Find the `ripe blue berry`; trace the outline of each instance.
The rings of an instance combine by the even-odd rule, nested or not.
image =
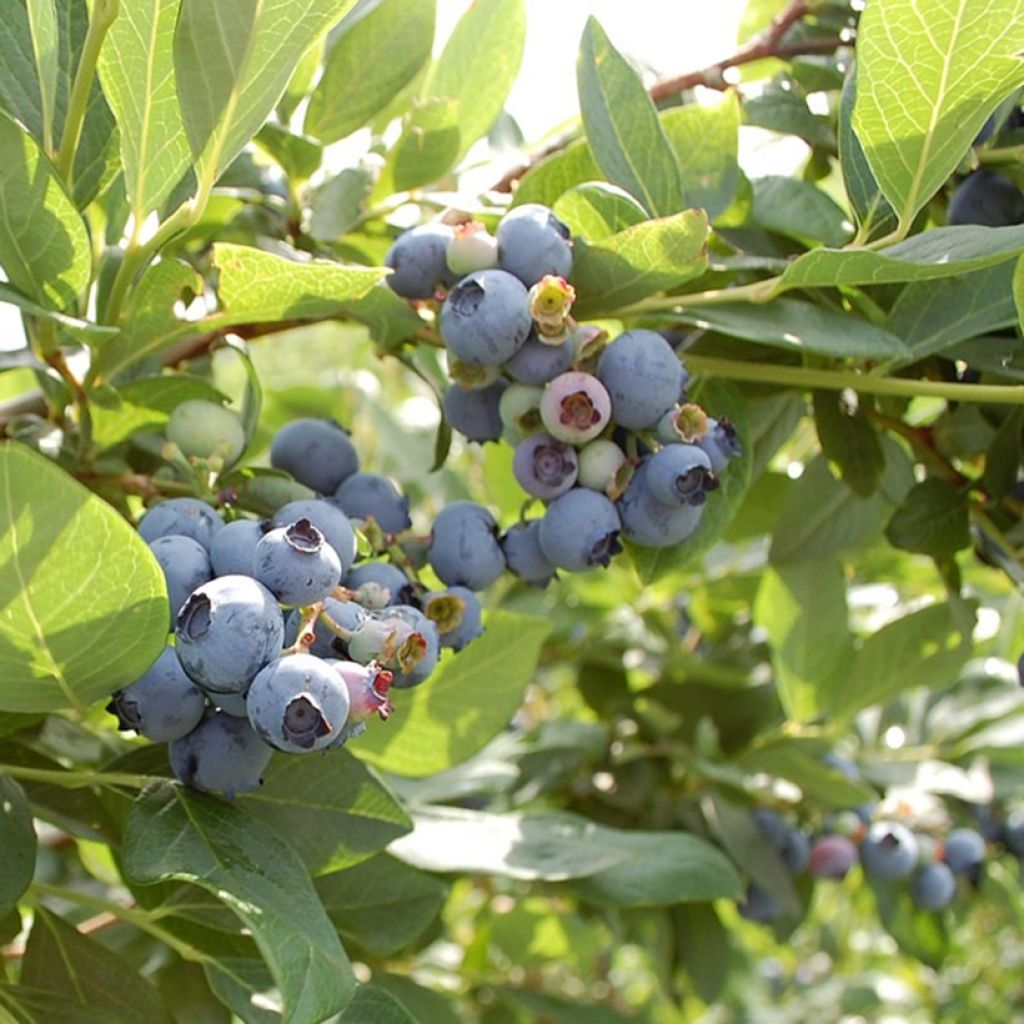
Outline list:
[[[485,589],[500,576],[505,567],[504,555],[497,538],[497,525],[489,511],[477,504],[467,501],[460,501],[447,506],[438,514],[432,530],[428,552],[428,560],[438,577],[448,586],[462,585],[476,591]]]
[[[423,610],[426,617],[436,624],[440,637],[441,645],[459,652],[471,641],[483,633],[482,610],[479,600],[473,592],[464,587],[456,586],[443,591],[428,592],[423,599]]]
[[[743,900],[739,903],[737,908],[741,916],[748,920],[760,923],[770,923],[776,921],[782,916],[783,910],[782,906],[777,899],[764,889],[754,883],[750,883],[748,887]]]
[[[184,670],[194,682],[209,693],[245,693],[257,672],[281,653],[284,631],[282,614],[276,599],[262,584],[247,576],[229,575],[206,582],[189,596],[178,613],[176,621],[176,652]]]
[[[410,528],[409,505],[408,501],[387,477],[375,473],[358,472],[345,480],[335,493],[336,502],[349,517],[362,520],[373,519],[385,533],[398,534]]]
[[[231,796],[256,789],[261,783],[261,776],[274,752],[253,730],[247,719],[220,712],[208,714],[192,732],[170,744],[169,751],[172,770],[177,779],[188,787],[206,792],[219,792]]]
[[[717,487],[718,483],[711,470],[711,460],[702,449],[694,445],[680,443],[667,445],[649,458],[646,463],[646,483],[653,497],[664,504],[676,506],[686,505],[697,506],[704,504],[707,493]]]
[[[214,537],[210,547],[210,560],[214,574],[218,576],[232,574],[251,575],[256,546],[270,527],[260,521],[245,519],[239,519],[228,523]]]
[[[543,393],[540,405],[541,420],[549,433],[559,440],[576,445],[581,445],[596,438],[608,423],[611,415],[611,401],[603,384],[595,377],[584,372],[570,371],[550,380]]]
[[[496,234],[499,265],[529,287],[546,275],[568,278],[572,268],[571,236],[568,227],[560,221],[548,207],[538,204],[524,204],[510,210],[499,223]]]
[[[551,500],[568,491],[575,483],[577,476],[577,455],[573,447],[546,434],[538,434],[527,438],[516,447],[513,463],[513,473],[520,486],[529,494],[543,500]]]
[[[173,498],[152,506],[143,516],[139,523],[138,532],[145,541],[151,542],[163,536],[180,535],[190,537],[209,550],[213,537],[225,524],[215,509],[203,502],[192,498]]]
[[[552,345],[541,341],[534,329],[519,350],[504,364],[504,368],[510,377],[519,383],[537,386],[542,385],[570,369],[576,354],[576,342],[573,336],[559,344]]]
[[[860,847],[860,857],[865,871],[869,876],[882,880],[894,880],[908,877],[913,872],[918,860],[919,846],[916,838],[910,830],[898,822],[878,821],[871,826]]]
[[[266,666],[254,679],[247,698],[248,717],[252,727],[266,743],[284,752],[301,753],[325,748],[334,744],[348,717],[350,699],[347,686],[327,662],[308,654],[293,654],[279,659]]]
[[[981,168],[969,175],[955,190],[950,200],[948,210],[948,224],[953,225],[974,224],[995,227],[1008,226],[1024,222],[1024,193],[1013,181],[998,172]]]
[[[342,573],[346,573],[354,561],[357,547],[355,533],[343,511],[333,502],[325,499],[291,501],[277,511],[271,521],[272,526],[276,528],[285,527],[302,519],[307,519],[322,533],[327,543],[333,548],[339,559]]]
[[[515,575],[530,585],[543,588],[548,584],[555,575],[556,567],[547,559],[540,545],[539,537],[540,519],[512,526],[502,537],[501,543],[507,562],[508,569]]]
[[[569,491],[552,502],[540,522],[539,543],[546,558],[555,566],[570,572],[584,572],[598,565],[606,567],[614,554],[622,550],[618,540],[621,527],[619,516],[614,504],[606,497],[594,491],[578,488]]]
[[[352,591],[357,592],[367,587],[377,587],[383,600],[381,604],[368,600],[370,594],[360,595],[360,604],[372,604],[376,607],[407,603],[414,597],[413,584],[402,570],[389,562],[374,561],[362,563],[351,570],[343,580],[343,586]]]
[[[621,426],[631,429],[645,429],[655,426],[661,417],[678,402],[686,379],[683,367],[668,342],[653,330],[636,329],[622,334],[604,350],[598,362],[596,373],[611,397],[612,419]]]
[[[348,658],[348,641],[332,630],[326,618],[348,633],[355,630],[366,616],[367,610],[361,605],[353,601],[342,600],[329,596],[325,601],[323,611],[312,627],[315,638],[309,646],[309,653],[321,658]],[[295,609],[286,617],[284,644],[289,646],[295,643],[302,616],[300,609]]]
[[[213,578],[213,571],[207,549],[190,537],[179,535],[166,535],[151,542],[149,546],[163,572],[168,592],[171,622],[188,596],[198,587]]]
[[[114,694],[106,709],[116,715],[119,730],[131,730],[154,742],[169,742],[184,736],[193,730],[204,716],[205,696],[186,675],[181,666],[173,647],[167,645],[154,664],[135,682]]]
[[[324,599],[339,585],[341,578],[341,564],[333,547],[326,543],[324,536],[307,518],[301,518],[288,526],[270,530],[257,544],[253,565],[253,576],[273,593],[282,604],[294,606],[311,604]]]
[[[709,418],[707,432],[695,442],[710,458],[713,472],[717,474],[723,472],[731,458],[739,457],[743,452],[735,428],[731,422],[724,418],[716,420]]]
[[[621,518],[623,536],[630,541],[644,547],[660,548],[673,547],[692,535],[699,525],[702,517],[703,505],[669,505],[656,499],[649,488],[647,480],[647,461],[638,466],[625,492],[616,504]]]
[[[982,835],[973,829],[959,828],[950,832],[944,844],[945,861],[955,875],[964,875],[975,879],[986,856],[986,843]]]
[[[458,385],[450,386],[443,396],[443,408],[446,419],[452,427],[471,441],[479,443],[498,440],[502,433],[502,422],[499,409],[502,396],[508,386],[506,381],[497,381],[483,388],[468,389]]]
[[[809,871],[814,877],[841,880],[858,861],[857,847],[848,837],[840,835],[828,835],[820,838],[812,846],[808,862]]]
[[[919,908],[930,911],[938,911],[949,905],[955,896],[956,888],[955,875],[946,863],[936,862],[921,867],[914,875],[910,884],[910,894],[912,902]]]
[[[394,292],[406,299],[425,300],[433,298],[439,288],[448,287],[458,279],[447,266],[447,249],[454,236],[453,228],[445,224],[436,222],[422,225],[407,230],[397,237],[385,255],[385,265],[392,268],[394,272],[386,278],[387,283]]]
[[[185,455],[203,458],[219,456],[227,466],[232,465],[242,453],[246,444],[245,432],[240,418],[236,413],[218,403],[200,399],[193,399],[181,403],[172,411],[165,429],[166,435]]]
[[[520,281],[502,270],[486,270],[476,272],[464,278],[453,288],[441,309],[440,330],[446,345],[454,355],[468,363],[482,365],[498,365],[510,359],[526,341],[532,326],[526,289]]]
[[[344,428],[330,419],[302,418],[290,421],[275,434],[271,447],[270,460],[273,467],[289,473],[295,480],[322,494],[333,494],[345,479],[359,469],[359,457]]]

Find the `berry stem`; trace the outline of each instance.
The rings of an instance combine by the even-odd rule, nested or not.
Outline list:
[[[120,786],[131,788],[142,789],[154,782],[167,780],[163,777],[129,773],[43,769],[17,765],[1,764],[0,772],[12,778],[45,783],[71,789],[84,788],[94,786]]]

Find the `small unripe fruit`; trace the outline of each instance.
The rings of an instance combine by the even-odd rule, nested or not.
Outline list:
[[[185,455],[206,459],[216,455],[222,458],[225,466],[233,464],[241,454],[246,444],[245,432],[240,419],[236,413],[217,403],[201,399],[194,399],[183,402],[172,411],[166,427],[166,435]]]
[[[581,445],[596,438],[603,430],[609,421],[611,413],[611,401],[607,391],[597,378],[584,372],[573,371],[562,374],[550,382],[545,389],[540,404],[541,418],[546,429],[554,437],[570,444]]]

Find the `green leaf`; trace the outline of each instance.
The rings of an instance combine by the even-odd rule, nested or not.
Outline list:
[[[22,985],[0,984],[0,1010],[3,1014],[4,1024],[110,1024],[111,1019],[107,1009],[94,1007]]]
[[[683,832],[659,832],[610,828],[573,814],[548,812],[495,814],[442,807],[425,807],[414,813],[414,832],[392,844],[391,853],[422,870],[492,874],[517,879],[555,881],[587,878],[588,896],[596,901],[626,905],[648,905],[735,896],[740,886],[728,860],[702,840]],[[651,879],[642,878],[649,870]]]
[[[359,18],[356,11],[341,24],[331,40],[321,77],[310,99],[304,122],[304,131],[326,143],[338,141],[369,122],[407,85],[430,57],[434,38],[436,0],[384,0]]]
[[[942,351],[966,339],[1015,324],[1017,318],[1012,289],[1014,266],[1010,261],[941,281],[928,281],[910,284],[904,289],[890,311],[886,328],[901,337],[910,349],[897,360],[897,365],[905,365]]]
[[[4,870],[0,875],[0,918],[6,916],[14,907],[32,882],[35,868],[37,843],[30,806],[24,792],[17,782],[3,774],[0,765],[0,849],[4,849]]]
[[[599,241],[648,219],[646,213],[633,197],[624,190],[604,182],[587,182],[572,188],[563,193],[554,204],[553,211],[570,229],[572,236],[591,242]]]
[[[411,823],[403,808],[366,767],[346,750],[336,750],[316,758],[280,758],[273,760],[264,775],[264,784],[252,793],[239,797],[239,801],[248,813],[288,838],[312,874],[339,870],[359,862],[383,849],[394,839],[409,831]]]
[[[0,281],[0,303],[8,303],[16,306],[33,317],[40,317],[51,321],[74,338],[84,344],[95,344],[115,337],[118,333],[117,328],[101,326],[92,322],[47,309],[34,302]]]
[[[317,141],[303,135],[295,134],[272,122],[267,122],[254,137],[255,144],[272,158],[282,169],[287,177],[297,185],[313,176],[320,166],[324,151]]]
[[[743,106],[744,123],[784,135],[792,135],[804,139],[810,146],[817,146],[830,151],[835,150],[837,143],[831,127],[827,119],[812,112],[803,96],[796,92],[770,87],[763,93],[746,100]]]
[[[0,262],[11,284],[29,298],[58,310],[72,309],[88,284],[91,272],[91,249],[85,225],[57,173],[31,136],[0,110]]]
[[[884,704],[902,692],[925,686],[933,688],[953,681],[972,654],[975,607],[959,600],[929,606],[897,619],[868,636],[857,651],[844,687],[838,693],[834,714],[846,720],[861,709],[876,704]]]
[[[528,170],[520,180],[513,197],[512,207],[526,203],[539,203],[550,206],[566,191],[575,185],[601,178],[601,172],[586,141],[581,139],[572,143],[563,150],[544,159]]]
[[[387,268],[356,267],[318,259],[292,259],[256,248],[228,243],[215,243],[212,259],[219,272],[218,295],[222,311],[207,319],[207,323],[221,325],[228,323],[261,322],[323,317],[337,312],[344,302],[363,298],[388,272]]]
[[[411,339],[424,327],[424,323],[408,303],[397,296],[390,288],[382,284],[372,289],[360,299],[341,303],[339,314],[361,322],[368,327],[377,345],[384,351],[395,351],[404,342]]]
[[[728,419],[736,429],[742,448],[740,457],[729,460],[725,470],[718,475],[719,487],[708,495],[699,527],[691,537],[675,547],[658,549],[628,544],[630,557],[641,581],[646,584],[654,583],[683,568],[714,545],[723,535],[742,502],[750,481],[754,451],[748,423],[748,401],[735,385],[723,380],[710,379],[702,382],[699,390],[693,391],[689,400],[697,402],[715,417]]]
[[[329,178],[313,191],[309,199],[309,216],[306,230],[311,237],[321,241],[335,242],[363,220],[366,201],[372,189],[372,175],[366,170],[359,168],[345,168],[338,174]]]
[[[42,907],[35,909],[33,926],[24,953],[20,983],[103,1010],[114,1020],[128,1024],[167,1024],[170,1019],[155,988],[140,977],[129,963],[100,943],[79,932],[74,926]]]
[[[126,190],[134,216],[139,222],[162,205],[191,164],[191,154],[178,100],[173,45],[180,0],[140,0],[123,5],[107,34],[100,56],[99,71],[105,94],[120,127],[121,152]]]
[[[885,464],[885,459],[878,433],[870,421],[864,408],[859,404],[852,410],[848,408],[840,393],[829,391],[816,391],[813,396],[815,421],[822,450],[827,458],[838,464],[843,480],[855,494],[863,498],[871,497],[879,485]]]
[[[493,611],[487,616],[485,633],[455,657],[445,658],[428,685],[398,695],[396,711],[385,727],[369,730],[360,738],[354,751],[359,757],[390,773],[420,778],[445,769],[470,757],[503,729],[522,702],[524,687],[533,677],[542,644],[552,627],[549,621],[504,611]],[[486,692],[487,700],[480,700],[481,693]]]
[[[657,111],[637,73],[612,45],[597,20],[589,17],[583,34],[577,68],[577,81],[581,112],[587,139],[596,160],[609,181],[624,188],[638,199],[652,216],[673,214],[683,207],[682,181],[674,152],[658,117]]]
[[[943,227],[925,231],[891,247],[873,251],[820,248],[799,256],[785,271],[778,292],[792,288],[830,287],[836,285],[871,285],[944,279],[1012,261],[1024,250],[1024,226],[993,228],[971,225]]]
[[[754,608],[754,620],[767,634],[779,697],[789,717],[800,722],[813,721],[829,711],[849,669],[852,641],[848,630],[845,580],[839,562],[830,560],[808,561],[768,569],[762,578]]]
[[[1017,475],[1024,452],[1024,409],[1015,407],[1009,411],[986,452],[982,484],[988,497],[999,499],[1011,492],[1017,481]]]
[[[253,936],[279,988],[289,1024],[317,1024],[347,1006],[355,987],[351,966],[298,855],[286,841],[238,805],[202,794],[195,794],[169,783],[157,783],[145,790],[134,803],[125,828],[123,858],[126,877],[134,883],[145,884],[174,879],[195,884],[217,895],[241,920]]]
[[[395,997],[382,989],[371,985],[360,985],[352,1001],[346,1009],[337,1019],[336,1024],[423,1024],[413,1017]]]
[[[687,210],[669,217],[646,221],[592,244],[576,240],[571,280],[576,287],[577,297],[574,314],[586,319],[609,313],[660,291],[676,287],[701,275],[707,267],[707,244],[710,228],[703,210]]]
[[[716,106],[706,106],[695,103],[661,112],[660,121],[679,164],[683,206],[704,208],[712,222],[733,203],[739,183],[738,144],[740,109],[737,93],[730,89]]]
[[[872,171],[859,139],[853,129],[852,120],[856,97],[856,66],[848,74],[842,89],[837,128],[839,158],[845,189],[855,216],[866,239],[878,237],[894,230],[897,225],[896,215],[888,201],[884,196]],[[930,232],[918,237],[928,237]]]
[[[50,711],[67,708],[79,710],[140,677],[164,648],[167,629],[166,591],[162,573],[145,543],[114,509],[86,489],[46,458],[15,442],[0,444],[0,564],[8,566],[0,592],[0,709],[19,712]]]
[[[899,334],[875,326],[867,321],[802,300],[782,298],[763,304],[734,302],[688,308],[673,314],[673,318],[734,337],[802,353],[809,352],[830,356],[869,359],[893,359],[906,355],[906,347]]]
[[[890,0],[869,4],[859,22],[857,42],[858,82],[853,124],[873,172],[897,214],[902,231],[908,229],[913,218],[949,177],[998,103],[1024,80],[1024,65],[1018,56],[1024,47],[1024,4],[1019,0],[960,0],[939,6],[922,4],[917,0]]]
[[[314,884],[329,916],[342,935],[376,957],[391,957],[418,939],[436,918],[446,900],[448,887],[432,876],[418,871],[387,855],[381,854],[352,867],[319,877]]]
[[[433,182],[448,172],[458,159],[460,144],[457,100],[441,97],[428,97],[415,105],[407,117],[403,132],[389,156],[388,162],[373,193],[378,196],[389,195],[396,191],[405,191]]]
[[[174,38],[174,63],[183,118],[192,156],[204,181],[211,185],[266,120],[284,92],[296,68],[314,42],[352,6],[353,0],[279,0],[273,4],[257,0],[183,0]]]
[[[458,140],[457,159],[466,154],[472,144],[489,130],[503,109],[506,98],[518,73],[525,45],[526,15],[523,0],[475,0],[458,21],[440,56],[427,75],[421,95],[425,97],[442,97],[454,101]]]
[[[969,517],[967,496],[944,480],[931,478],[914,486],[891,517],[885,529],[886,537],[895,547],[940,558],[949,557],[970,545]]]
[[[829,195],[812,183],[784,176],[765,176],[752,181],[754,193],[751,221],[768,230],[806,244],[821,243],[832,246],[842,246],[851,238],[852,230],[845,213]]]
[[[25,8],[28,18],[39,85],[42,128],[42,140],[45,148],[53,143],[53,125],[60,64],[59,51],[59,31],[54,0],[26,0]]]

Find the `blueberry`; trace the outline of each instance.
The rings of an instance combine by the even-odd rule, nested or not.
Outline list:
[[[1018,658],[1017,669],[1018,682],[1024,687],[1024,653]]]
[[[946,863],[936,862],[921,867],[914,875],[910,884],[910,898],[918,908],[930,911],[938,911],[948,906],[955,896],[956,888],[955,875]]]
[[[456,385],[449,387],[443,398],[444,415],[450,425],[469,440],[478,443],[498,440],[502,434],[502,422],[499,410],[501,398],[507,387],[507,381],[497,381],[483,388],[469,389]]]
[[[621,519],[623,537],[643,547],[662,548],[673,547],[691,536],[700,524],[703,510],[702,505],[668,505],[657,500],[651,492],[647,482],[647,462],[643,461],[637,468],[617,506]]]
[[[754,883],[750,883],[748,887],[743,900],[739,903],[737,908],[741,916],[748,920],[760,923],[771,923],[777,920],[782,916],[783,910],[781,903],[766,890]]]
[[[710,458],[702,449],[694,445],[681,443],[667,445],[650,457],[646,464],[646,484],[652,496],[657,500],[667,505],[680,506],[685,505],[698,506],[703,504],[708,492],[717,488],[718,483],[712,472]]]
[[[576,354],[576,340],[573,336],[561,343],[553,345],[543,342],[534,330],[515,354],[505,362],[504,367],[509,376],[519,383],[537,386],[542,385],[570,369]]]
[[[343,574],[348,571],[355,559],[357,547],[355,533],[344,512],[330,501],[323,499],[291,501],[278,510],[271,521],[273,527],[285,527],[301,519],[308,519],[320,532],[338,556]]]
[[[441,309],[440,330],[447,347],[456,356],[470,364],[493,365],[504,363],[516,353],[526,340],[532,327],[526,288],[515,277],[501,270],[484,270],[468,275],[453,288]]]
[[[426,638],[420,635],[403,619],[388,615],[386,610],[368,613],[359,621],[348,643],[348,656],[354,661],[365,664],[375,660],[388,669],[410,668],[421,660],[426,648]]]
[[[584,572],[598,565],[606,567],[614,554],[622,550],[618,540],[621,527],[619,516],[614,504],[606,497],[594,491],[578,488],[569,491],[551,503],[540,522],[539,543],[546,558],[556,567],[572,572]]]
[[[301,753],[333,746],[349,715],[349,689],[328,663],[312,655],[299,653],[283,657],[266,666],[254,679],[247,698],[249,720],[253,728],[266,743],[284,752]]]
[[[579,451],[578,481],[581,486],[606,493],[617,483],[621,471],[627,460],[626,455],[616,443],[610,440],[598,439],[587,444]]]
[[[546,429],[553,437],[574,445],[581,445],[597,437],[608,423],[611,415],[611,401],[605,386],[595,377],[584,372],[572,371],[558,376],[548,383],[543,393],[540,405],[541,419]]]
[[[403,689],[412,688],[421,684],[432,674],[437,665],[440,654],[440,635],[436,624],[429,619],[418,609],[410,605],[401,604],[390,607],[378,614],[384,616],[396,618],[414,630],[416,635],[424,641],[422,655],[414,665],[406,668],[396,668],[393,672],[392,685],[396,688]]]
[[[543,392],[541,388],[522,384],[510,384],[501,395],[498,409],[503,429],[502,436],[510,445],[515,446],[526,438],[543,430],[539,407]]]
[[[435,222],[414,227],[404,232],[396,238],[385,255],[384,264],[395,271],[386,278],[387,283],[394,292],[406,299],[425,300],[433,298],[439,287],[449,287],[457,278],[448,268],[446,256],[448,246],[454,237],[454,230],[446,224]]]
[[[239,693],[226,693],[209,695],[214,706],[217,710],[229,715],[242,718],[248,718],[246,695]]]
[[[209,550],[213,537],[225,524],[215,509],[203,502],[192,498],[173,498],[152,506],[143,516],[138,527],[139,535],[149,543],[163,536],[180,535],[190,537]]]
[[[472,590],[483,590],[495,581],[505,568],[505,558],[497,538],[497,526],[493,517],[485,508],[473,502],[462,501],[446,506],[438,515],[433,525],[428,552],[428,560],[438,577],[448,586],[463,585]]]
[[[986,841],[979,832],[969,828],[959,828],[950,832],[944,844],[945,861],[955,875],[965,875],[976,881],[981,867],[986,857]]]
[[[232,574],[251,575],[255,550],[258,543],[269,529],[269,525],[255,520],[239,519],[228,523],[215,535],[210,547],[210,559],[214,574],[218,576]]]
[[[770,846],[776,851],[791,874],[798,874],[807,866],[810,850],[809,838],[800,830],[791,826],[779,814],[767,809],[756,809],[754,813],[754,817],[763,836]]]
[[[727,418],[715,419],[709,418],[707,433],[695,442],[710,458],[713,472],[717,474],[724,471],[730,459],[738,457],[743,453],[734,425]]]
[[[441,645],[459,652],[471,641],[483,634],[482,610],[479,600],[473,592],[464,587],[456,586],[443,591],[428,592],[423,600],[423,610],[426,617],[435,623],[439,632]]]
[[[407,603],[413,598],[414,588],[407,575],[398,567],[388,562],[375,561],[362,563],[351,570],[343,580],[343,586],[352,591],[357,591],[368,585],[375,586],[387,592],[384,604],[393,604]]]
[[[240,418],[236,413],[220,404],[202,399],[193,399],[181,403],[172,411],[165,429],[166,435],[185,455],[205,458],[218,455],[227,467],[232,465],[244,451],[246,441],[245,432]]]
[[[373,473],[359,472],[349,477],[336,491],[335,498],[338,504],[349,517],[362,520],[373,519],[385,533],[399,534],[411,527],[408,501],[387,477]]]
[[[180,609],[176,621],[176,651],[183,668],[192,680],[209,693],[244,693],[259,670],[281,653],[284,632],[282,612],[275,598],[262,584],[247,576],[229,575],[214,579],[195,590]]]
[[[948,209],[948,224],[953,225],[963,225],[974,224],[995,227],[1014,225],[1024,222],[1024,192],[1007,177],[995,171],[981,169],[974,172],[962,181],[951,196]]]
[[[348,656],[348,642],[341,636],[332,630],[326,619],[328,618],[343,630],[349,632],[355,630],[366,616],[367,612],[363,606],[353,601],[342,600],[329,596],[325,601],[323,611],[313,626],[315,638],[309,647],[309,653],[322,658],[343,658]],[[295,609],[288,616],[285,622],[285,647],[296,643],[298,630],[302,617],[301,610]]]
[[[546,557],[540,546],[539,531],[541,519],[514,525],[504,535],[501,540],[502,549],[506,557],[508,569],[515,575],[527,583],[538,587],[545,587],[555,575],[556,569]]]
[[[485,226],[475,221],[455,226],[452,237],[447,246],[446,259],[448,269],[457,279],[476,271],[496,267],[498,260],[496,239],[487,232]]]
[[[106,709],[117,716],[119,729],[133,731],[154,742],[169,742],[184,736],[195,728],[203,717],[205,706],[205,696],[184,673],[173,647],[167,646],[154,663],[140,678],[129,686],[116,692]]]
[[[771,847],[777,851],[781,851],[785,843],[789,830],[789,826],[786,822],[777,812],[764,808],[758,808],[753,811],[752,815],[762,836]]]
[[[667,341],[653,330],[636,329],[622,334],[604,350],[598,362],[596,372],[611,397],[613,421],[621,426],[631,429],[645,429],[655,426],[661,417],[679,401],[685,380],[683,366]]]
[[[811,848],[808,863],[809,871],[814,877],[841,880],[858,861],[857,847],[848,837],[840,835],[827,835],[818,839]]]
[[[860,847],[860,857],[866,873],[873,878],[889,881],[908,877],[917,865],[919,849],[917,839],[909,829],[897,822],[878,821],[871,826]]]
[[[193,591],[214,576],[207,549],[190,537],[179,535],[167,535],[150,542],[149,546],[163,572],[168,592],[171,623],[179,608]]]
[[[327,544],[323,534],[306,518],[301,518],[288,526],[270,530],[257,544],[253,564],[253,576],[273,593],[282,604],[293,606],[306,605],[323,600],[341,583],[341,564],[333,547]]]
[[[664,444],[695,443],[708,432],[709,417],[701,407],[693,403],[683,403],[672,407],[658,421],[655,432],[657,439]]]
[[[301,418],[292,421],[280,429],[273,438],[270,454],[271,465],[288,473],[297,481],[322,494],[333,494],[345,479],[359,469],[359,457],[344,428],[330,419]]]
[[[496,234],[499,265],[529,287],[546,275],[568,278],[572,269],[571,237],[568,227],[556,218],[548,207],[538,204],[524,204],[510,210],[499,223]]]
[[[577,455],[573,447],[546,434],[537,434],[522,441],[516,448],[513,463],[513,473],[518,483],[528,494],[546,501],[554,499],[572,488],[577,479]]]
[[[188,787],[206,792],[221,792],[230,796],[256,789],[262,782],[261,776],[272,755],[272,751],[253,730],[247,719],[215,711],[205,717],[193,731],[170,744],[169,753],[172,770],[177,779]]]

